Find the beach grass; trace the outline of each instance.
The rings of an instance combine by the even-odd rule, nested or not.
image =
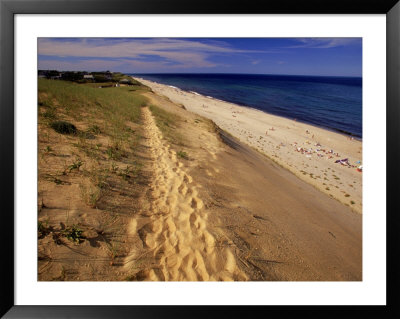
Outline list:
[[[65,111],[67,115],[79,120],[81,116],[86,115],[96,116],[101,113],[115,124],[122,120],[129,120],[136,123],[140,122],[140,106],[147,102],[147,98],[140,94],[150,89],[144,86],[132,86],[118,87],[106,89],[100,89],[97,87],[92,87],[94,83],[80,84],[64,81],[59,81],[39,79],[38,85],[39,93],[39,106],[43,106],[47,109],[42,112],[52,119],[56,116],[57,110],[61,108]]]
[[[150,89],[134,81],[133,85],[117,87],[113,86],[98,88],[111,83],[80,83],[58,80],[38,79],[38,137],[39,143],[38,186],[39,238],[48,240],[47,228],[42,219],[50,216],[49,208],[43,204],[55,199],[59,203],[65,203],[59,214],[53,216],[51,226],[58,239],[53,251],[58,253],[58,248],[63,238],[69,239],[65,243],[79,246],[78,251],[89,254],[90,248],[96,256],[104,253],[97,248],[103,247],[106,257],[110,259],[110,263],[114,263],[118,257],[120,246],[118,239],[127,219],[140,203],[136,200],[145,192],[143,186],[147,177],[143,169],[145,162],[142,140],[143,136],[142,107],[149,103],[148,98],[142,95]],[[81,244],[87,241],[86,234],[95,232],[105,218],[113,219],[113,227],[98,235],[102,238],[102,242],[86,246]],[[71,217],[71,221],[64,222],[62,218],[64,210],[69,215],[71,206],[79,207],[79,214]],[[39,191],[47,187],[52,190],[51,194]],[[69,262],[63,262],[61,266],[69,270]],[[66,272],[64,278],[70,278],[71,274]],[[125,75],[119,74],[119,78],[129,78]],[[67,228],[59,225],[66,224]]]
[[[111,162],[114,166],[124,167],[118,175],[113,175],[124,181],[131,182],[138,178],[143,165],[137,155],[141,137],[141,106],[148,104],[148,99],[141,94],[150,90],[146,86],[138,85],[100,89],[92,83],[80,84],[66,81],[38,79],[38,98],[39,128],[39,140],[47,144],[40,149],[43,149],[42,159],[50,155],[57,158],[57,148],[63,145],[71,145],[70,154],[65,155],[64,169],[61,175],[67,178],[71,173],[79,179],[81,198],[90,207],[95,207],[104,194],[108,181],[111,177],[104,174],[105,168],[109,167]],[[56,177],[52,179],[57,185],[64,185],[60,178]],[[53,144],[49,136],[58,136],[57,138],[53,137]],[[61,136],[66,136],[62,140]]]
[[[150,105],[150,109],[152,113],[155,118],[156,124],[162,133],[164,138],[173,144],[183,146],[185,145],[185,140],[184,136],[177,131],[178,126],[179,128],[179,122],[183,120],[179,115],[166,111],[159,107],[154,105]]]

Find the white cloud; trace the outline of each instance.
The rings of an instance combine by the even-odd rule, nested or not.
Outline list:
[[[345,46],[361,43],[361,38],[298,38],[300,39],[296,39],[296,41],[301,42],[297,45],[291,46],[286,48],[315,48],[319,49],[330,48],[336,47]]]
[[[46,38],[40,38],[38,41],[38,54],[44,56],[49,56],[83,58],[102,58],[125,59],[125,63],[133,65],[140,63],[145,59],[153,57],[175,64],[175,68],[190,67],[205,68],[217,66],[214,62],[209,61],[210,54],[228,54],[249,52],[251,51],[236,49],[231,47],[222,41],[208,41],[207,43],[199,41],[191,41],[180,39],[168,39],[166,38],[156,39],[96,39],[88,38],[65,40]],[[165,67],[167,65],[160,63]],[[129,63],[128,59],[132,60]],[[80,64],[80,61],[75,64]]]
[[[292,46],[282,47],[271,50],[247,50],[235,48],[222,40],[179,39],[157,38],[148,39],[140,38],[125,39],[81,38],[69,39],[38,38],[39,69],[86,70],[90,71],[110,69],[128,72],[146,72],[171,71],[197,68],[198,69],[220,67],[225,67],[226,65],[214,62],[211,58],[216,55],[226,55],[239,54],[249,59],[252,65],[258,65],[262,60],[253,58],[249,53],[272,53],[276,54],[292,48],[304,48],[323,49],[350,45],[361,42],[361,38],[301,38],[293,39],[298,43]],[[284,64],[281,60],[277,64]],[[52,59],[49,57],[57,57]]]

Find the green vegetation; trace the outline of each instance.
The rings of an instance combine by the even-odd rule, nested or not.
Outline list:
[[[56,118],[55,110],[52,108],[51,108],[47,110],[42,114],[44,118],[51,120],[55,120]]]
[[[76,225],[71,225],[73,226],[68,226],[64,231],[63,233],[66,238],[71,241],[78,244],[84,239],[82,235],[83,231]]]
[[[134,178],[138,176],[139,170],[141,169],[142,165],[138,163],[134,163],[134,167],[132,167],[129,165],[124,169],[117,173],[117,175],[122,177],[125,180],[127,180],[131,178],[132,177]]]
[[[82,198],[88,206],[92,208],[96,208],[99,201],[104,194],[104,189],[99,187],[100,186],[92,185],[87,186],[85,185],[80,185],[81,195]]]
[[[45,228],[42,222],[40,221],[38,221],[38,230],[39,236],[44,232]]]
[[[78,159],[70,165],[68,167],[69,172],[70,172],[75,169],[79,171],[79,169],[83,164],[80,159]]]
[[[90,126],[87,132],[92,133],[97,135],[101,133],[101,130],[99,126],[94,124]]]
[[[161,131],[164,137],[170,142],[177,145],[184,145],[184,138],[181,134],[177,132],[176,128],[178,127],[179,123],[182,119],[181,117],[175,114],[166,111],[159,107],[150,104],[150,109],[152,113],[155,118],[156,124]]]
[[[186,152],[182,151],[178,151],[177,154],[178,157],[188,160],[189,158],[188,154]]]
[[[55,121],[57,122],[52,122],[50,125],[55,131],[61,134],[76,134],[77,132],[75,125],[65,121]]]
[[[148,88],[134,81],[130,86],[115,86],[116,78],[102,83],[95,83],[91,80],[80,83],[76,81],[51,80],[39,78],[38,105],[38,134],[39,148],[38,183],[44,183],[54,189],[54,193],[44,194],[46,202],[67,195],[68,204],[65,209],[68,218],[65,223],[56,216],[51,218],[52,226],[48,228],[43,218],[49,214],[47,206],[39,205],[38,239],[39,245],[47,245],[47,241],[52,238],[55,244],[69,246],[88,240],[87,245],[80,245],[72,249],[83,254],[91,254],[95,246],[101,248],[91,258],[110,258],[112,264],[120,263],[119,256],[125,253],[124,228],[131,213],[137,211],[140,204],[137,200],[147,189],[142,185],[148,185],[149,176],[142,169],[146,157],[142,156],[146,149],[141,141],[143,137],[142,118],[142,107],[147,106],[148,100],[142,93],[149,92]],[[78,205],[80,214],[74,214],[68,222],[70,207]],[[67,276],[63,272],[57,280],[62,280]],[[74,196],[68,196],[65,192],[72,192]],[[127,77],[123,74],[119,74],[120,79]],[[68,190],[64,185],[73,185]],[[111,84],[108,88],[98,88]],[[75,75],[70,74],[72,79]]]
[[[58,185],[62,185],[63,183],[63,181],[57,178],[54,178],[54,182]]]
[[[141,123],[141,107],[146,106],[149,100],[141,94],[150,89],[133,80],[134,86],[116,87],[111,87],[107,89],[99,89],[97,83],[85,83],[81,84],[68,81],[40,79],[39,78],[39,122],[51,126],[57,133],[75,136],[80,138],[72,144],[92,159],[99,160],[108,160],[119,161],[136,152],[141,137],[133,127]],[[64,174],[73,170],[79,171],[82,162],[76,162],[66,168]],[[82,131],[78,130],[73,121],[84,122],[88,129]],[[99,134],[108,139],[107,146],[103,147],[96,138]],[[126,174],[126,181],[128,175],[136,177],[141,166],[136,164],[132,172]],[[115,82],[127,76],[121,74],[113,74]],[[92,207],[96,199],[95,192],[88,201]]]
[[[106,150],[106,153],[109,159],[115,160],[119,160],[123,157],[126,157],[126,152],[123,145],[122,140],[116,140],[111,144],[113,145],[109,145]]]
[[[59,114],[60,108],[69,116],[79,121],[84,114],[86,119],[88,115],[94,118],[100,113],[112,121],[111,125],[119,122],[118,126],[124,126],[124,121],[129,120],[135,123],[140,123],[140,106],[148,101],[146,98],[139,93],[150,91],[147,87],[139,85],[131,87],[115,87],[107,89],[100,89],[97,87],[93,87],[93,83],[81,84],[58,80],[38,79],[39,89],[39,107],[52,108],[45,111],[48,117],[52,117]]]
[[[49,220],[49,218],[47,218],[44,222],[40,221],[38,221],[38,238],[42,238],[46,236],[49,232],[50,230],[48,226]]]

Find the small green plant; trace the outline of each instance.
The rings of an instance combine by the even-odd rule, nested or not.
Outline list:
[[[131,175],[131,167],[128,165],[126,168],[121,170],[118,174],[120,176],[125,180],[127,180],[131,177],[130,173]]]
[[[101,130],[99,126],[97,125],[91,125],[87,131],[94,134],[100,134],[101,132]]]
[[[95,139],[95,135],[91,132],[89,131],[82,131],[84,132],[80,132],[76,135],[78,135],[80,139],[81,144],[82,142],[82,140],[91,140]]]
[[[108,173],[107,175],[107,170],[103,169],[94,169],[90,171],[84,171],[84,175],[89,177],[92,185],[93,185],[101,189],[106,189],[109,185],[108,181],[107,180],[109,177]]]
[[[178,153],[177,151],[177,156],[184,159],[188,160],[189,158],[188,154],[187,153],[183,151],[179,151]]]
[[[112,147],[108,147],[106,151],[107,156],[108,154],[109,159],[111,159],[115,158],[115,153]]]
[[[43,223],[44,222],[38,221],[38,237],[40,238],[44,236],[46,232],[46,228]]]
[[[138,176],[140,169],[142,166],[142,164],[134,162],[134,167],[129,166],[129,165],[125,168],[116,173],[117,175],[122,177],[125,180],[127,180],[133,177],[134,178],[136,178]],[[114,171],[116,172],[118,168]]]
[[[70,172],[75,169],[79,171],[79,169],[83,164],[80,159],[77,159],[74,163],[68,166],[69,172]]]
[[[80,185],[81,192],[81,196],[82,198],[88,206],[92,208],[96,208],[99,201],[103,194],[103,188],[96,186],[91,185],[89,186]]]
[[[119,243],[115,241],[111,240],[108,244],[106,241],[107,246],[109,250],[110,258],[110,266],[113,266],[115,261],[115,258],[118,257],[119,251]]]
[[[42,238],[46,236],[51,230],[48,225],[49,223],[49,217],[43,221],[38,221],[38,238]]]
[[[121,146],[120,143],[115,143],[111,146],[108,146],[107,150],[106,148],[106,154],[108,155],[109,159],[120,160],[124,155],[124,151],[123,151]]]
[[[52,119],[52,120],[56,119],[56,115],[54,109],[50,109],[46,110],[42,115],[44,115],[42,116],[48,119]]]
[[[47,153],[49,153],[54,150],[49,146],[46,146],[45,151]]]
[[[119,169],[117,165],[116,166],[115,162],[111,162],[110,172],[115,173],[117,173],[118,169]]]
[[[353,205],[355,204],[355,201],[351,200],[353,201],[349,202]]]
[[[63,232],[65,237],[69,240],[79,244],[84,238],[82,235],[83,231],[76,225],[74,225],[67,227]]]
[[[61,134],[66,134],[75,135],[77,132],[75,125],[65,121],[55,121],[57,122],[52,122],[50,125],[55,131]]]

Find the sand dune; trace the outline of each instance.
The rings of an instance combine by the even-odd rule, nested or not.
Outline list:
[[[78,136],[63,136],[41,124],[39,128],[40,153],[38,190],[39,223],[38,268],[38,280],[129,280],[183,281],[280,280],[317,281],[362,280],[362,216],[328,195],[321,192],[306,179],[302,180],[276,162],[291,159],[282,155],[286,149],[289,157],[291,153],[290,147],[277,149],[278,158],[269,155],[272,160],[258,151],[218,127],[211,121],[189,110],[192,104],[178,105],[160,94],[154,94],[146,89],[142,92],[151,108],[137,106],[142,118],[139,124],[124,118],[128,140],[123,156],[111,159],[107,151],[112,141],[106,126],[107,120],[95,116],[96,122],[104,131],[82,145]],[[274,133],[285,132],[278,119],[274,126],[275,130],[267,131],[272,147],[274,139],[286,136]],[[68,117],[83,133],[91,124],[85,115],[80,121]],[[90,189],[86,185],[103,191],[94,204],[87,200]],[[83,231],[74,242],[67,238],[74,226]],[[307,158],[309,168],[321,169],[323,161]],[[299,123],[292,123],[289,132],[299,132],[297,138],[305,134]],[[347,168],[333,172],[338,178],[336,185],[340,187]],[[168,130],[160,124],[160,113],[170,120]],[[83,168],[72,168],[78,157]],[[243,115],[243,121],[252,119],[244,113],[236,113],[237,117]],[[326,134],[327,138],[343,138],[343,136]],[[222,109],[226,103],[214,107],[215,111]],[[196,106],[200,100],[187,99]],[[354,141],[348,140],[349,152]],[[140,168],[139,174],[131,168]],[[177,156],[183,151],[187,156]],[[266,123],[260,115],[261,123]],[[233,127],[244,130],[242,126]]]

